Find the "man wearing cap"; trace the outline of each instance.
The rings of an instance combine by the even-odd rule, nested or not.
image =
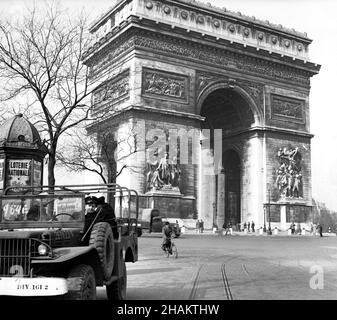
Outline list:
[[[86,232],[94,220],[98,212],[97,199],[98,201],[97,197],[91,196],[86,198],[85,199],[85,221],[84,232]],[[97,221],[98,217],[97,216],[96,222],[99,222]]]
[[[117,226],[116,219],[113,208],[109,204],[105,203],[105,198],[103,197],[98,198],[94,196],[86,197],[85,201],[86,207],[85,226],[84,231],[88,230],[95,218],[95,223],[102,222],[108,222],[111,226],[113,233],[114,237],[117,238]]]

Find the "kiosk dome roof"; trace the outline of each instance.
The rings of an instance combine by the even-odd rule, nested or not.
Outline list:
[[[22,114],[17,114],[12,118],[6,121],[0,128],[0,141],[5,141],[11,143],[20,142],[24,142],[32,144],[41,144],[41,139],[39,134],[37,130],[34,125],[29,122],[26,118],[24,118]]]

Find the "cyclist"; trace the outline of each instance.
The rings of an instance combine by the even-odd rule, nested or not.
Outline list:
[[[165,247],[168,251],[169,249],[169,253],[172,254],[171,243],[171,239],[173,231],[168,221],[166,221],[162,229],[163,237],[162,249],[165,251]]]

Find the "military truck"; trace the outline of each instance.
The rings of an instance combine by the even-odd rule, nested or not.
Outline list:
[[[47,186],[20,188],[11,187],[6,189],[0,197],[0,296],[29,297],[45,297],[72,300],[96,300],[96,286],[105,286],[108,300],[126,300],[127,276],[125,262],[136,262],[138,258],[137,220],[138,216],[138,195],[136,191],[125,188],[115,184],[102,185],[58,186],[51,188]],[[90,195],[101,195],[115,203],[116,221],[101,221],[99,210],[89,226],[85,230],[85,199]]]
[[[173,231],[173,237],[179,237],[181,234],[181,229],[178,223],[172,222],[168,219],[164,217],[160,216],[160,212],[159,209],[153,208],[146,208],[141,211],[141,213],[139,217],[139,224],[141,225],[142,229],[148,230],[150,232],[148,233],[155,232],[162,232],[162,229],[166,221],[169,221],[171,227]]]

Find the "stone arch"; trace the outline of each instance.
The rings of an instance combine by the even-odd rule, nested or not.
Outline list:
[[[246,101],[249,108],[252,113],[254,118],[255,126],[259,126],[263,124],[263,120],[264,118],[263,113],[249,93],[246,90],[236,83],[232,85],[227,81],[222,81],[214,83],[207,86],[202,90],[198,96],[197,101],[197,111],[196,109],[197,114],[201,114],[203,105],[205,101],[209,95],[217,90],[222,89],[230,89],[238,94]]]

